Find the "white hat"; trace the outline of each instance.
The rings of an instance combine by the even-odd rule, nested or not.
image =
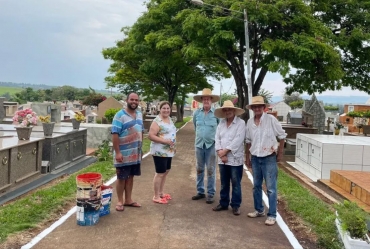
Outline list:
[[[198,102],[202,102],[202,97],[210,97],[212,98],[211,102],[214,103],[219,101],[220,97],[217,95],[213,95],[211,89],[207,88],[204,88],[201,95],[196,95],[192,98]]]
[[[225,114],[222,109],[234,109],[235,111],[235,116],[238,116],[244,113],[245,111],[242,109],[234,106],[232,102],[233,101],[227,100],[223,103],[223,106],[219,108],[216,109],[214,115],[219,118],[225,118]]]

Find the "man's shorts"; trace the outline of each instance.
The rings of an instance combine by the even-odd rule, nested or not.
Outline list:
[[[130,176],[139,176],[141,175],[141,171],[140,164],[136,164],[134,165],[126,166],[116,167],[116,171],[117,179],[123,180],[127,180]]]
[[[156,173],[165,173],[166,171],[171,169],[171,167],[172,157],[165,157],[153,156],[154,163],[155,165]]]

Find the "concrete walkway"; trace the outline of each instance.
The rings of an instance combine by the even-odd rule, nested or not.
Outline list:
[[[165,187],[165,191],[171,194],[173,198],[168,205],[156,204],[152,202],[153,192],[152,181],[154,174],[154,166],[151,156],[144,158],[142,164],[142,175],[134,180],[133,200],[142,204],[142,208],[126,207],[124,212],[115,212],[115,204],[118,198],[114,195],[110,214],[100,218],[98,224],[84,227],[76,224],[76,214],[72,215],[62,224],[50,233],[33,247],[38,249],[65,248],[140,248],[144,249],[163,248],[293,248],[286,236],[277,224],[271,227],[264,225],[265,217],[252,219],[247,217],[247,213],[253,210],[252,184],[245,174],[242,179],[243,199],[240,216],[234,216],[230,208],[226,211],[215,212],[210,209],[218,204],[220,185],[219,175],[217,178],[217,189],[216,202],[210,205],[205,203],[205,199],[194,201],[190,199],[196,193],[195,182],[196,177],[195,164],[194,139],[195,134],[192,123],[188,123],[177,135],[178,140],[177,153],[173,160],[172,169],[169,173]]]

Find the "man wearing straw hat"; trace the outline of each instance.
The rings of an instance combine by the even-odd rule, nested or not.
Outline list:
[[[205,168],[207,168],[207,194],[206,203],[210,204],[214,202],[214,196],[216,189],[216,164],[215,141],[215,135],[217,126],[219,122],[218,118],[214,116],[214,110],[211,105],[219,100],[219,96],[213,95],[211,89],[204,88],[201,95],[195,95],[193,99],[203,104],[203,106],[195,111],[193,117],[193,121],[196,132],[195,142],[196,158],[197,163],[196,167],[197,173],[197,181],[196,185],[197,189],[197,194],[191,198],[193,200],[197,200],[205,198],[204,175]]]
[[[213,211],[227,210],[229,205],[231,206],[234,215],[240,215],[240,207],[242,200],[241,181],[243,174],[243,166],[245,131],[245,121],[237,116],[238,116],[244,113],[243,109],[235,107],[231,101],[227,99],[224,103],[222,107],[215,110],[215,116],[222,119],[216,131],[215,142],[215,146],[217,153],[221,183],[220,198],[219,205],[213,208]],[[230,181],[232,185],[232,196],[230,201]]]
[[[248,120],[246,128],[246,165],[250,168],[252,168],[254,186],[253,190],[254,204],[255,212],[248,213],[248,217],[253,218],[266,216],[262,200],[262,183],[264,179],[267,189],[267,194],[269,202],[269,209],[265,223],[266,225],[270,226],[274,225],[276,221],[277,189],[277,181],[278,169],[277,164],[281,159],[283,155],[284,140],[286,136],[286,134],[281,125],[274,116],[264,113],[266,106],[263,96],[254,96],[251,103],[245,107],[254,111],[254,117]],[[279,140],[279,143],[276,138],[276,136]]]

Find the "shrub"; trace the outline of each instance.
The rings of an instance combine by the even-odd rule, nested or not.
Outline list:
[[[117,112],[121,110],[122,109],[115,108],[111,108],[107,110],[106,111],[104,115],[108,122],[110,123],[112,122],[114,117]]]
[[[112,154],[111,149],[109,145],[110,142],[107,140],[103,140],[102,144],[100,145],[99,145],[98,149],[95,153],[95,157],[96,156],[98,157],[98,161],[107,161],[112,159]]]
[[[345,200],[344,202],[336,205],[336,209],[338,214],[339,219],[341,222],[342,229],[349,232],[349,233],[352,238],[363,239],[364,239],[365,235],[367,232],[367,228],[366,221],[368,218],[368,214],[364,211],[354,202],[352,202]]]

